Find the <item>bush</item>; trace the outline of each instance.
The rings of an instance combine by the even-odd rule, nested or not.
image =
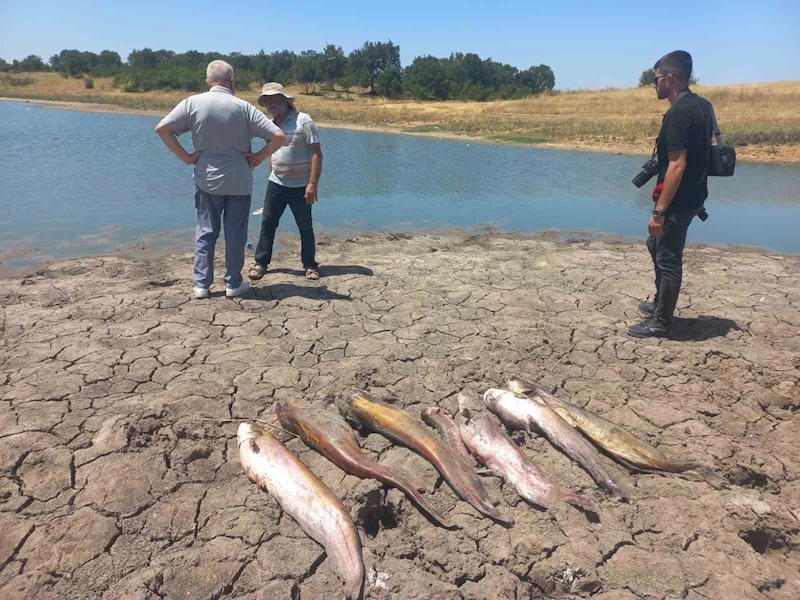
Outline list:
[[[94,79],[91,77],[88,77],[84,78],[84,83],[85,89],[93,89],[94,87]]]
[[[15,87],[21,87],[29,85],[34,83],[33,79],[29,77],[19,77],[11,75],[0,75],[0,83],[8,85]]]

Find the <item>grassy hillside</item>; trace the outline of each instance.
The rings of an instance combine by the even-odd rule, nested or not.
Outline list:
[[[647,151],[659,128],[661,116],[669,104],[657,100],[653,88],[559,93],[521,100],[485,102],[423,102],[362,97],[342,91],[305,95],[294,89],[299,107],[321,123],[436,135],[463,135],[503,142],[528,144],[539,143],[616,151]],[[722,86],[698,86],[694,89],[714,104],[720,124],[727,139],[739,147],[742,158],[757,157],[782,161],[800,160],[800,81]],[[188,94],[180,92],[127,93],[113,87],[109,79],[96,79],[93,89],[86,89],[83,80],[65,79],[54,73],[35,73],[16,76],[31,81],[25,85],[15,85],[5,76],[0,76],[0,96],[111,105],[120,109],[167,111]],[[237,94],[254,103],[258,92],[241,89]]]

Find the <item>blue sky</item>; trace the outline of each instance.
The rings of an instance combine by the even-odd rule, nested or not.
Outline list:
[[[106,48],[119,52],[124,60],[133,48],[143,48],[254,53],[258,51],[320,49],[332,42],[348,52],[368,41],[392,41],[400,46],[404,66],[420,55],[448,56],[452,51],[473,52],[522,68],[543,63],[553,67],[558,89],[596,88],[634,85],[640,73],[664,53],[680,47],[694,56],[696,74],[703,83],[716,84],[800,79],[800,1],[750,1],[732,0],[706,2],[584,1],[535,3],[528,0],[497,2],[407,0],[395,3],[361,0],[350,1],[214,2],[207,0],[137,0],[120,4],[106,0],[25,2],[6,0],[0,1],[0,56],[8,61],[36,53],[45,59],[67,47],[98,52]]]

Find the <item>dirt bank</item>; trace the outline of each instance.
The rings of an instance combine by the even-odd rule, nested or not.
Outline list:
[[[458,500],[425,461],[373,434],[365,439],[365,450],[385,464],[402,470],[459,529],[447,532],[429,523],[399,492],[349,476],[292,439],[287,444],[345,501],[360,531],[368,574],[367,597],[380,600],[553,598],[638,599],[794,599],[800,596],[799,430],[800,420],[800,257],[692,248],[686,252],[686,281],[674,340],[633,340],[625,335],[624,325],[637,319],[637,301],[651,290],[652,278],[644,246],[602,242],[561,243],[499,236],[374,236],[320,240],[324,279],[312,284],[298,275],[294,241],[251,299],[191,301],[191,255],[174,255],[151,261],[101,257],[53,264],[23,278],[0,280],[0,384],[0,595],[4,598],[102,598],[106,600],[340,598],[341,586],[319,546],[243,475],[236,455],[235,424],[201,420],[259,416],[271,419],[275,399],[301,396],[322,403],[347,386],[358,385],[413,410],[435,404],[454,411],[460,388],[482,391],[518,371],[533,372],[561,396],[599,412],[676,457],[712,463],[732,485],[724,491],[681,479],[631,473],[606,461],[630,492],[630,503],[615,502],[598,491],[586,473],[541,439],[516,436],[539,466],[561,484],[597,500],[596,517],[564,505],[544,513],[524,503],[497,478],[484,478],[492,498],[517,521],[511,529],[492,523]]]

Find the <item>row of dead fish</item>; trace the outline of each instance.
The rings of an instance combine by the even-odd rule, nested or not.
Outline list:
[[[674,461],[649,444],[598,415],[556,397],[533,380],[514,376],[508,383],[509,390],[489,389],[481,399],[465,393],[458,394],[459,409],[455,420],[440,408],[426,408],[418,419],[399,408],[370,398],[366,392],[353,391],[336,399],[339,413],[301,401],[284,401],[276,403],[276,412],[280,425],[347,472],[362,478],[373,478],[402,492],[421,510],[441,526],[449,528],[450,524],[404,477],[387,469],[361,451],[358,437],[347,421],[413,450],[432,463],[456,494],[483,514],[507,525],[514,520],[493,505],[474,467],[473,458],[504,479],[523,499],[544,509],[561,500],[582,508],[591,508],[592,500],[560,487],[536,467],[529,457],[512,441],[502,424],[510,429],[537,430],[563,452],[581,465],[603,489],[622,499],[626,492],[602,465],[598,448],[620,463],[636,471],[670,473],[704,480],[718,489],[726,484],[710,468],[693,463]],[[364,570],[360,540],[350,514],[335,494],[269,431],[244,422],[238,429],[239,458],[249,479],[278,500],[284,510],[296,520],[306,534],[324,546],[342,583],[347,598],[359,598],[363,590]],[[439,431],[437,436],[426,424]]]

